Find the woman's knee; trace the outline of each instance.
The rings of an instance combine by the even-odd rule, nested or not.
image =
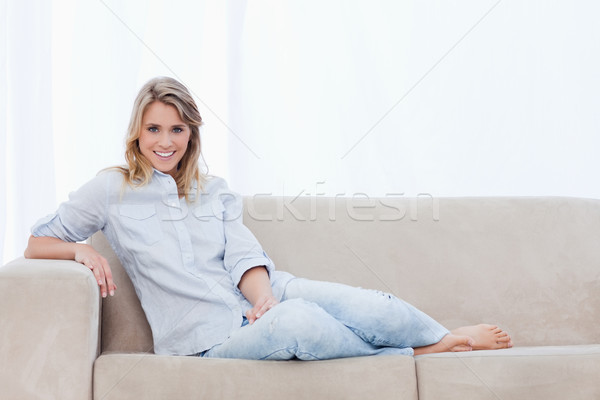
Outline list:
[[[319,331],[322,331],[323,320],[327,319],[328,315],[323,309],[314,303],[309,302],[302,299],[290,299],[279,304],[271,310],[272,314],[269,323],[269,334],[293,338],[296,342],[310,340],[319,335]]]

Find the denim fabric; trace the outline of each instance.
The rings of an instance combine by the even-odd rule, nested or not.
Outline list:
[[[224,343],[215,346],[203,354],[204,357],[273,360],[283,360],[295,358],[303,360],[317,360],[359,356],[392,354],[413,355],[413,348],[437,343],[449,332],[434,320],[409,304],[390,294],[378,291],[352,287],[340,284],[296,278],[288,283],[281,303],[270,310],[253,324],[244,326],[233,333]]]

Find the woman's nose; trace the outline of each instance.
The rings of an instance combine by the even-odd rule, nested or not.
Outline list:
[[[159,145],[164,146],[162,147],[167,147],[171,145],[171,138],[168,132],[164,132],[160,135],[159,140]]]

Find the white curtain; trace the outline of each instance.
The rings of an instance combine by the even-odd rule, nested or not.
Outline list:
[[[197,1],[39,0],[8,0],[0,5],[1,56],[0,103],[2,173],[0,177],[0,255],[5,262],[22,254],[30,226],[40,217],[53,211],[68,195],[104,167],[122,163],[123,138],[134,98],[140,86],[151,77],[165,74],[182,80],[196,96],[205,122],[201,135],[209,172],[227,178],[232,188],[244,194],[380,196],[391,194],[413,196],[426,192],[434,196],[557,195],[600,198],[596,175],[600,167],[597,150],[600,146],[600,28],[597,23],[600,3],[591,0],[518,2],[506,0],[419,1],[309,0]]]
[[[28,236],[28,224],[31,220],[30,216],[42,213],[48,199],[54,200],[56,191],[55,184],[52,118],[52,95],[51,40],[50,36],[52,20],[48,18],[51,10],[50,3],[41,0],[29,2],[11,1],[2,5],[1,28],[3,32],[2,53],[3,66],[2,83],[2,138],[0,154],[3,163],[1,183],[1,193],[2,217],[0,221],[0,232],[2,236],[0,247],[5,255],[4,262],[21,254]]]

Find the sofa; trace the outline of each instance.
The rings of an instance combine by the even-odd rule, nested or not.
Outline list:
[[[244,223],[252,230],[278,268],[306,278],[339,282],[391,292],[416,306],[449,328],[486,322],[498,325],[510,333],[515,346],[509,349],[411,356],[381,356],[315,361],[260,361],[153,355],[151,332],[129,279],[100,231],[88,241],[110,261],[118,288],[116,295],[102,300],[91,271],[73,261],[16,259],[0,269],[0,399],[122,400],[127,399],[424,399],[600,399],[600,200],[547,197],[434,198],[426,195],[409,198],[394,196],[371,198],[357,195],[352,197],[301,196],[297,197],[256,196],[245,198]]]

